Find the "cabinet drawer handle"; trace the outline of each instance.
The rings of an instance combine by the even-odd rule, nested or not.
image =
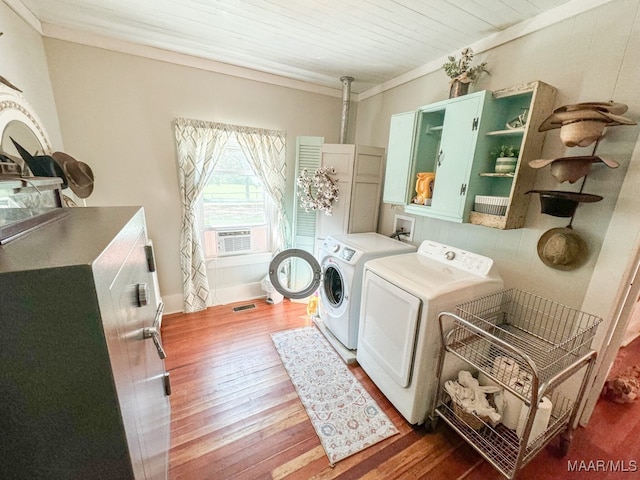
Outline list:
[[[154,321],[152,327],[145,327],[143,330],[143,338],[147,339],[151,338],[153,341],[160,359],[166,359],[166,354],[161,343],[160,334],[161,320],[164,306],[162,302],[157,306],[158,307]]]
[[[148,285],[145,283],[136,284],[136,298],[138,307],[142,307],[148,305]]]

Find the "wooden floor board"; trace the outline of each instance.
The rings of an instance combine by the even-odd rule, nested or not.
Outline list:
[[[286,301],[271,306],[263,300],[255,300],[253,309],[233,313],[231,305],[213,307],[199,313],[166,315],[162,327],[163,344],[167,353],[166,368],[170,372],[173,392],[171,397],[172,411],[169,480],[260,480],[264,479],[295,480],[323,479],[360,480],[428,479],[433,480],[470,479],[495,480],[504,478],[462,439],[441,421],[431,434],[422,427],[409,425],[358,365],[348,367],[398,428],[399,433],[331,466],[318,438],[275,349],[270,334],[282,330],[313,325],[306,315],[306,305]],[[640,430],[640,414],[629,420],[633,407],[640,410],[640,404],[629,406],[603,404],[599,402],[590,427],[578,429],[568,456],[563,460],[545,449],[519,474],[518,479],[539,479],[566,478],[568,459],[598,459],[609,456],[615,459],[640,460],[640,445],[635,440]],[[617,428],[623,435],[615,435],[610,427]],[[602,475],[598,478],[616,478],[609,475]]]

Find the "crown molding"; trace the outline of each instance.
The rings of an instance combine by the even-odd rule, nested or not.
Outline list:
[[[39,33],[42,35],[42,24],[38,18],[19,0],[1,0],[27,23]]]
[[[43,36],[108,50],[203,70],[242,78],[279,86],[340,98],[342,94],[341,90],[322,86],[306,82],[246,68],[158,48],[138,44],[58,26],[52,24],[42,23]]]

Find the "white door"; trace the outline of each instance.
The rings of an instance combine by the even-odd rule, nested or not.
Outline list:
[[[355,154],[355,145],[345,144],[322,144],[320,166],[325,167],[331,167],[336,172],[331,175],[333,181],[337,183],[340,197],[333,203],[331,216],[323,212],[318,213],[316,223],[316,243],[315,252],[317,256],[324,239],[331,235],[339,235],[348,233],[351,193],[354,170]]]
[[[365,146],[357,146],[350,202],[350,212],[348,224],[348,233],[359,233],[377,231],[384,166],[384,148]]]
[[[318,259],[323,240],[328,236],[377,231],[384,166],[384,148],[368,146],[358,146],[351,144],[323,144],[321,148],[320,167],[330,167],[336,172],[330,175],[332,179],[337,185],[339,192],[339,197],[332,205],[332,212],[329,216],[323,212],[318,213],[316,219],[314,252]]]
[[[421,300],[370,271],[365,271],[360,318],[360,330],[358,340],[359,349],[366,349],[368,355],[400,386],[404,388],[408,387],[411,381],[414,353],[421,308]]]

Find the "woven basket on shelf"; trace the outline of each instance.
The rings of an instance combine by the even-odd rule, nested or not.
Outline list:
[[[489,421],[489,417],[477,416],[465,410],[463,407],[452,400],[451,403],[454,414],[470,427],[477,431],[481,429],[484,426],[485,422]]]

